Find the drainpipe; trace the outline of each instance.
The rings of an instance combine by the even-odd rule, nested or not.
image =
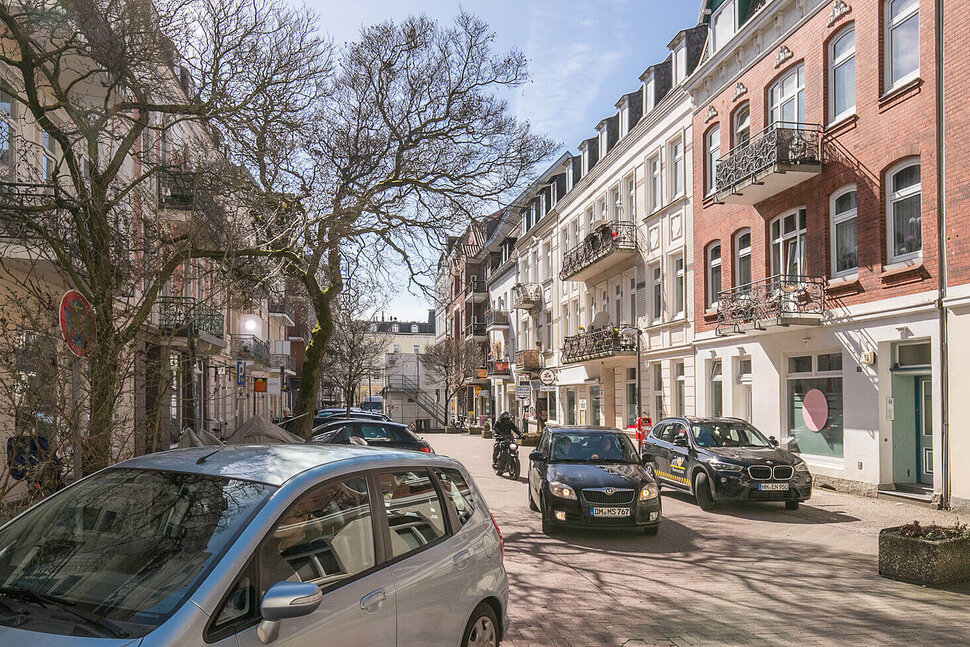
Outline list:
[[[948,346],[948,317],[944,302],[947,292],[947,259],[945,186],[944,93],[943,0],[936,0],[935,15],[936,98],[936,136],[937,182],[938,242],[940,263],[938,272],[939,282],[938,308],[939,320],[941,384],[941,424],[942,484],[940,508],[949,508],[951,486],[949,452],[949,412],[948,393],[949,389]]]

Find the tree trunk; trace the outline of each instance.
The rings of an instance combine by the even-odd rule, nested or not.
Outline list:
[[[329,299],[320,294],[311,296],[317,323],[310,332],[310,340],[306,347],[302,366],[300,391],[292,414],[296,418],[293,433],[306,439],[311,435],[316,407],[316,400],[321,378],[321,365],[323,356],[333,332],[332,312]]]
[[[90,358],[90,417],[86,437],[82,444],[82,464],[83,474],[87,475],[112,464],[111,445],[115,422],[114,417],[117,402],[118,384],[118,365],[120,357],[120,348],[110,334],[106,334],[97,341]],[[102,323],[99,315],[98,324]]]

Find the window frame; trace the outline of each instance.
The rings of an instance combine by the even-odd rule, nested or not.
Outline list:
[[[372,513],[378,521],[382,533],[381,540],[383,544],[381,553],[384,558],[383,564],[376,564],[381,568],[387,567],[425,551],[446,541],[455,534],[455,530],[448,502],[448,498],[430,467],[401,465],[377,468],[367,472],[369,485],[372,489],[375,497],[372,503]],[[424,471],[428,475],[443,512],[444,533],[439,537],[417,548],[395,557],[391,554],[391,531],[377,479],[380,475],[402,471]],[[377,507],[377,515],[373,511],[373,507]]]
[[[738,27],[737,2],[734,0],[728,0],[722,4],[711,14],[709,31],[710,29],[711,55],[723,48],[726,43],[730,42],[737,33]],[[728,9],[729,7],[731,11],[731,30],[730,35],[723,44],[717,41],[717,22]]]
[[[767,110],[767,123],[771,126],[778,123],[804,123],[805,117],[805,89],[804,62],[798,62],[781,73],[768,87],[766,106]],[[774,101],[774,90],[779,87],[783,88],[785,80],[794,75],[795,77],[795,92],[791,95],[780,95],[778,105]],[[794,122],[788,122],[780,118],[783,106],[789,99],[794,99],[796,103],[796,117]],[[780,117],[776,119],[776,111]]]
[[[653,213],[659,210],[663,204],[662,194],[663,176],[663,172],[660,153],[658,152],[648,158],[648,171],[650,175],[650,183],[649,187],[650,193],[649,212]]]
[[[885,176],[887,251],[888,264],[899,263],[922,258],[923,249],[922,220],[923,205],[922,196],[922,180],[921,157],[913,156],[904,159],[896,163],[886,171]],[[919,194],[920,200],[920,218],[921,222],[920,231],[921,236],[920,249],[902,254],[896,255],[894,242],[895,222],[893,204]],[[899,191],[892,191],[892,182],[894,177],[912,166],[920,166],[920,181],[916,184]]]
[[[670,192],[670,202],[684,195],[686,190],[685,163],[685,146],[683,136],[679,136],[667,142],[667,153],[669,158],[668,171],[668,185]],[[679,148],[679,155],[677,152]]]
[[[752,256],[751,229],[746,227],[738,230],[733,236],[734,264],[732,274],[732,287],[739,288],[751,283],[753,279],[752,270]],[[741,261],[746,258],[748,265],[748,281],[745,283],[739,283]],[[748,240],[747,247],[742,247],[740,240],[743,235],[748,235]]]
[[[710,417],[723,417],[724,405],[724,383],[723,368],[724,364],[722,358],[712,358],[709,363],[710,368],[708,372],[709,380],[709,389],[708,408]],[[718,407],[715,411],[714,402],[714,397],[715,385],[720,385],[720,392],[718,396]]]
[[[733,112],[731,121],[732,131],[731,150],[748,143],[751,138],[751,110],[749,101],[744,101]],[[742,114],[746,116],[746,129],[747,137],[741,142],[739,127]]]
[[[885,0],[882,6],[883,12],[883,69],[885,77],[884,86],[886,94],[918,78],[920,74],[919,29],[919,0],[916,1],[914,6],[894,19],[891,14],[894,0]],[[916,45],[917,59],[917,64],[915,69],[894,82],[893,77],[892,54],[892,31],[900,26],[915,15],[917,22],[917,41]]]
[[[827,47],[828,64],[827,69],[828,97],[828,123],[833,124],[856,114],[856,99],[855,70],[853,70],[853,84],[851,90],[852,94],[851,105],[841,112],[836,112],[836,88],[835,77],[836,71],[847,63],[851,62],[854,69],[856,56],[855,23],[850,23],[839,30],[829,39]],[[837,58],[835,54],[836,44],[851,33],[853,39],[853,43],[850,51]]]
[[[677,319],[686,317],[686,305],[687,301],[686,294],[686,263],[682,251],[671,255],[670,261],[673,278],[673,306],[672,319]]]
[[[705,300],[705,310],[713,310],[718,307],[720,294],[723,288],[723,252],[720,240],[716,240],[709,242],[705,249],[705,285],[706,289]],[[714,291],[713,273],[716,266],[718,273],[718,290]],[[712,255],[715,248],[718,250],[718,258],[713,260]]]
[[[706,132],[704,136],[705,186],[705,196],[710,196],[717,192],[717,180],[716,176],[717,168],[717,162],[721,156],[721,147],[720,124],[715,122]],[[716,149],[715,146],[715,137],[716,139]]]
[[[624,180],[626,191],[626,208],[624,212],[627,216],[627,221],[634,223],[636,222],[636,184],[635,173],[632,173],[624,178]]]
[[[781,213],[770,221],[768,229],[769,237],[769,266],[772,276],[805,276],[807,272],[808,259],[807,240],[807,207],[799,206]],[[785,269],[784,254],[785,246],[790,239],[796,239],[800,262],[799,274],[789,275]],[[796,228],[790,233],[784,232],[784,219],[793,214],[795,218]],[[777,239],[771,231],[777,222],[779,234]],[[779,248],[778,260],[776,265],[774,250],[776,243]],[[801,212],[805,212],[805,228],[801,227]],[[804,264],[800,260],[804,258]]]
[[[852,183],[844,186],[832,193],[829,200],[830,220],[830,275],[835,278],[857,275],[859,267],[858,258],[858,193],[856,184]],[[857,225],[856,250],[856,267],[844,270],[838,270],[837,249],[838,251],[837,226],[850,220],[855,220]],[[842,213],[836,213],[836,204],[838,199],[852,192],[856,192],[856,207]]]
[[[663,320],[663,274],[661,262],[650,265],[651,297],[650,320],[652,324],[660,324]]]

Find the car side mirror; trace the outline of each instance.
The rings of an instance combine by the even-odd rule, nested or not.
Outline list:
[[[262,620],[257,629],[257,633],[260,639],[264,644],[272,642],[278,638],[280,621],[287,618],[301,617],[309,614],[316,610],[323,598],[323,594],[317,585],[310,583],[281,581],[275,584],[264,594],[260,606]]]
[[[774,447],[779,447],[780,445],[779,441],[773,436],[769,436],[768,440],[770,444]]]
[[[538,462],[545,461],[545,456],[543,452],[537,450],[533,450],[535,451],[530,452],[529,456],[530,460]]]

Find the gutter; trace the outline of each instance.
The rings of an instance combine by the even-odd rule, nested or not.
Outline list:
[[[939,317],[941,387],[941,432],[942,476],[940,508],[949,509],[951,494],[949,431],[949,408],[948,315],[945,303],[948,277],[948,260],[946,234],[946,177],[945,168],[946,164],[944,135],[945,131],[944,100],[944,51],[943,28],[943,0],[936,0],[935,5],[936,104],[936,130],[938,245],[940,262],[938,272],[939,288],[937,305]]]

